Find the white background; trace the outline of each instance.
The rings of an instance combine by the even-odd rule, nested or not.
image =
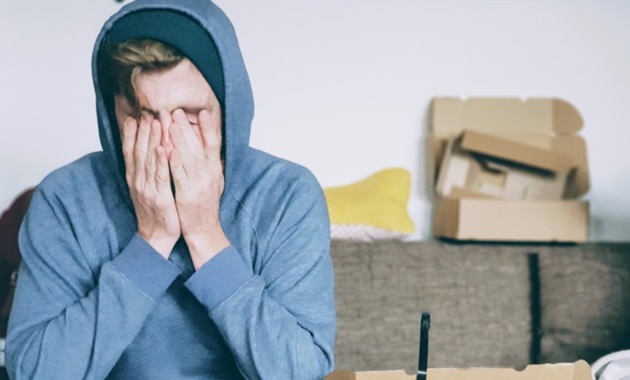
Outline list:
[[[413,179],[409,210],[417,229],[414,240],[430,237],[430,203],[426,194],[423,140],[427,133],[427,109],[433,96],[460,96],[561,97],[575,106],[584,118],[592,187],[586,197],[592,204],[591,240],[600,241],[630,241],[630,152],[630,1],[595,0],[581,1],[503,0],[291,0],[216,0],[235,24],[252,83],[256,106],[251,145],[309,167],[325,187],[352,183],[389,166],[409,169]],[[100,147],[98,137],[90,69],[91,48],[101,25],[120,5],[112,0],[0,0],[0,209],[5,209],[20,191],[39,182],[50,171]]]

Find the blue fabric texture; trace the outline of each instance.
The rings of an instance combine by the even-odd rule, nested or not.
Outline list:
[[[92,63],[102,151],[91,153],[49,174],[36,189],[20,232],[20,248],[23,257],[6,345],[6,363],[11,379],[321,379],[332,370],[336,323],[333,270],[331,260],[329,219],[321,186],[306,168],[249,147],[249,139],[254,109],[252,92],[233,27],[221,10],[208,0],[136,0],[126,5],[106,22],[96,41]],[[180,239],[166,261],[136,233],[136,219],[126,184],[116,123],[98,84],[97,55],[109,31],[122,16],[144,9],[163,9],[182,12],[203,27],[213,40],[222,63],[225,95],[223,119],[225,158],[225,188],[221,201],[220,220],[231,245],[195,272],[184,239]]]

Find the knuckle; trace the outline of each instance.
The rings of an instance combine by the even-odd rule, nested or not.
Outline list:
[[[141,180],[137,178],[133,178],[132,180],[134,188],[138,190],[142,189],[144,186],[144,181]]]
[[[167,208],[169,205],[169,204],[168,200],[164,197],[157,197],[156,201],[155,199],[155,204],[157,208],[163,209]]]
[[[128,157],[132,155],[133,153],[133,146],[132,146],[129,144],[124,144],[122,150],[124,156]]]

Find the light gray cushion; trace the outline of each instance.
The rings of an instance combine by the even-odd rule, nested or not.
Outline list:
[[[541,362],[563,362],[584,359],[590,362],[608,353],[623,349],[630,349],[630,244],[587,244],[574,246],[560,246],[542,249],[540,256],[540,276],[542,296],[542,323]]]
[[[456,367],[479,366],[524,367],[529,361],[531,339],[530,294],[527,248],[492,245],[463,245],[442,243],[434,241],[416,242],[385,241],[370,243],[333,242],[331,251],[335,271],[338,329],[335,356],[337,369],[370,370],[403,369],[414,373],[417,367],[420,318],[422,311],[430,311],[432,319],[429,348],[429,367]]]

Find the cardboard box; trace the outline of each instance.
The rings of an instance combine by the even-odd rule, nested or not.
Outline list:
[[[435,236],[446,237],[461,240],[538,242],[542,241],[557,242],[585,242],[589,231],[587,227],[589,210],[588,202],[568,201],[506,201],[502,200],[469,198],[453,199],[444,198],[436,201],[433,211],[434,215],[432,228]]]
[[[521,371],[510,369],[488,368],[474,368],[460,369],[438,368],[437,369],[429,368],[427,372],[427,380],[592,380],[590,366],[585,361],[581,360],[574,363],[547,364],[539,365],[531,365]],[[324,380],[416,380],[416,375],[410,375],[401,370],[396,371],[378,371],[366,372],[336,371],[327,376]]]
[[[576,109],[563,100],[548,98],[522,100],[509,98],[435,98],[432,103],[431,114],[430,160],[432,164],[430,183],[435,192],[433,219],[433,236],[462,240],[537,242],[585,242],[588,237],[589,203],[579,199],[590,187],[585,142],[577,133],[582,127],[582,119]],[[440,179],[441,169],[457,173],[450,181]]]

